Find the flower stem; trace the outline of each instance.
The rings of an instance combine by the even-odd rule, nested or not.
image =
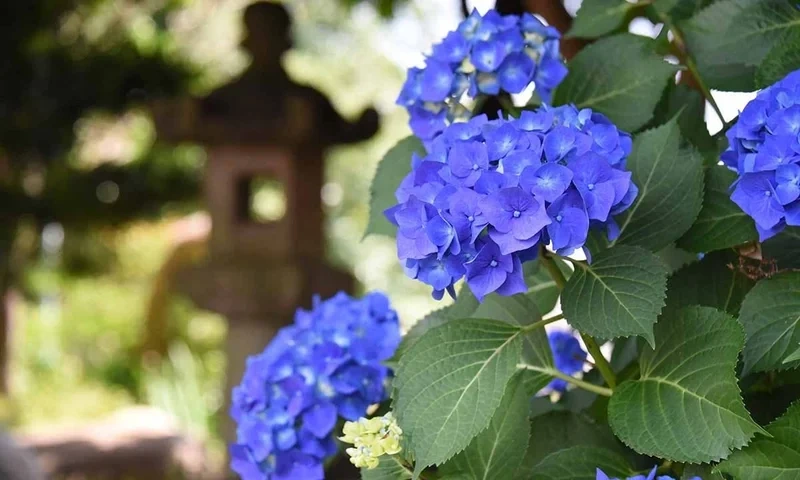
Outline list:
[[[553,315],[552,317],[548,317],[546,320],[549,322],[554,322],[558,320],[564,319],[564,317],[563,313],[558,313],[560,314]]]
[[[596,367],[601,374],[608,386],[612,389],[616,387],[616,377],[613,370],[608,362],[602,354],[598,345],[594,338],[587,334],[581,332],[581,336],[587,348],[594,359]],[[566,283],[566,279],[558,266],[543,246],[539,256],[541,264],[548,270],[548,272],[559,288],[563,290]]]
[[[682,60],[695,80],[696,85],[702,94],[709,103],[724,127],[726,123],[720,108],[713,97],[710,90],[703,80],[696,65],[693,58],[687,48],[685,40],[681,31],[671,21],[667,15],[663,14],[659,14],[659,16],[669,30],[673,33],[675,41],[684,57]]]
[[[521,330],[524,332],[529,332],[545,326],[546,325],[562,319],[564,318],[562,313],[546,319],[543,319],[525,326],[523,326]]]
[[[511,115],[514,117],[519,117],[521,113],[521,109],[513,105],[513,103],[510,97],[502,96],[496,96],[497,99],[507,114]]]
[[[526,364],[518,364],[516,368],[539,372],[561,379],[578,387],[597,394],[609,397],[613,394],[612,390],[609,388],[602,387],[565,374],[556,369],[544,368]]]
[[[581,336],[587,349],[594,359],[596,367],[601,374],[605,381],[611,389],[615,388],[617,383],[615,373],[610,365],[603,355],[597,342],[593,337],[585,333],[581,333]]]
[[[402,459],[397,456],[393,455],[389,457],[396,462],[399,466],[405,470],[408,474],[413,476],[414,470],[413,466],[409,464]],[[425,476],[424,471],[419,474],[419,480],[429,480],[431,477]]]
[[[564,286],[566,285],[567,281],[563,273],[544,247],[541,247],[539,254],[540,263],[546,268],[549,274],[560,290],[563,290]]]

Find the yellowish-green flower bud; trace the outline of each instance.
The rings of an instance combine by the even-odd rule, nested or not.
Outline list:
[[[391,412],[381,417],[374,417],[370,419],[362,418],[355,422],[346,422],[343,428],[343,436],[339,438],[344,442],[352,444],[355,448],[347,448],[346,453],[350,456],[350,460],[356,467],[370,469],[375,468],[378,464],[378,458],[385,454],[393,455],[398,454],[402,449],[400,443],[402,431]]]

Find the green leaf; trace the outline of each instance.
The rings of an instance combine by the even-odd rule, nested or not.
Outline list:
[[[576,446],[591,446],[615,450],[620,445],[607,426],[596,424],[584,415],[566,411],[553,411],[533,418],[530,423],[533,436],[526,452],[524,461],[515,478],[528,479],[533,476],[539,463],[551,454]]]
[[[659,12],[667,14],[674,21],[684,19],[691,16],[701,9],[713,2],[713,0],[654,0],[653,7]]]
[[[697,64],[701,76],[709,87],[722,90],[749,91],[755,90],[755,71],[757,66],[761,64],[772,48],[781,43],[787,33],[800,28],[800,13],[790,0],[722,0],[716,2],[693,17],[683,25],[683,31],[687,46]]]
[[[483,302],[470,317],[502,321],[515,326],[525,326],[540,320],[542,316],[535,304],[525,293],[506,297],[495,294],[486,296]],[[542,327],[524,334],[522,358],[527,365],[538,368],[540,370],[526,370],[522,372],[526,389],[529,394],[533,395],[546,386],[553,378],[550,372],[555,370],[551,351],[546,332]]]
[[[575,18],[572,27],[567,34],[568,37],[596,38],[612,32],[622,25],[629,10],[635,7],[635,5],[624,0],[583,0]]]
[[[762,243],[762,253],[764,258],[775,262],[779,269],[800,269],[800,248],[797,247],[800,245],[800,227],[787,227],[779,234]]]
[[[627,162],[627,167],[633,174],[632,179],[639,189],[639,194],[633,205],[616,219],[620,226],[620,236],[615,243],[641,246],[654,252],[669,245],[689,229],[700,211],[702,202],[702,159],[693,148],[680,148],[680,130],[675,118],[667,123],[637,135],[634,140],[632,150]]]
[[[402,356],[412,345],[418,341],[421,336],[431,329],[442,325],[452,320],[466,318],[470,317],[477,307],[479,303],[475,297],[468,288],[462,288],[458,294],[458,298],[453,304],[434,311],[430,313],[415,323],[404,336],[393,357],[393,360],[399,360]]]
[[[742,304],[739,320],[744,327],[747,337],[743,354],[744,366],[744,374],[755,371],[766,371],[776,369],[794,368],[800,365],[800,361],[784,365],[784,360],[793,353],[800,341],[800,272],[786,272],[758,282],[747,295]]]
[[[446,473],[469,472],[472,479],[496,479],[511,478],[524,458],[530,435],[530,426],[526,420],[529,407],[529,397],[523,385],[521,376],[517,375],[508,385],[500,405],[491,420],[488,428],[476,436],[466,449],[442,466],[441,470]]]
[[[656,326],[657,346],[655,350],[645,348],[640,357],[640,379],[619,384],[609,403],[609,423],[619,439],[639,453],[681,462],[702,463],[723,459],[733,450],[746,445],[754,433],[763,431],[751,418],[743,404],[734,371],[744,340],[742,329],[733,317],[712,308],[695,306],[664,315]]]
[[[765,88],[777,82],[800,66],[800,29],[794,29],[786,34],[781,40],[768,54],[758,68],[756,75],[756,83],[759,88]]]
[[[409,471],[400,463],[398,458],[394,456],[384,455],[379,458],[379,463],[377,467],[373,469],[361,469],[361,480],[410,480],[412,477]]]
[[[395,193],[401,181],[411,170],[411,158],[413,153],[424,154],[424,147],[419,139],[414,136],[410,136],[400,141],[385,154],[378,166],[370,188],[371,193],[369,221],[363,237],[372,234],[379,234],[394,237],[397,228],[386,219],[383,212],[396,204]]]
[[[557,452],[548,456],[539,463],[530,479],[535,480],[596,480],[596,469],[601,469],[610,477],[626,478],[634,474],[624,457],[618,453],[606,448],[593,446],[575,446]]]
[[[666,93],[657,107],[651,125],[655,126],[663,124],[676,117],[682,137],[687,140],[701,152],[706,164],[713,165],[719,161],[719,154],[715,140],[710,135],[704,120],[705,108],[705,100],[701,93],[683,84],[669,84]]]
[[[691,263],[695,263],[699,260],[697,254],[685,251],[673,245],[670,245],[656,252],[656,254],[671,274],[678,270]]]
[[[542,267],[537,259],[523,264],[525,280],[528,286],[528,290],[526,296],[532,300],[537,306],[540,312],[547,313],[554,309],[561,291],[546,269]],[[568,265],[562,260],[555,258],[554,260],[565,277],[569,278],[572,272]]]
[[[606,233],[600,230],[594,229],[590,229],[587,239],[584,246],[588,249],[592,257],[607,249],[608,249],[609,243],[607,239]]]
[[[562,294],[562,309],[570,324],[584,333],[607,339],[632,335],[641,335],[653,345],[653,326],[664,304],[667,275],[666,269],[656,256],[638,247],[619,246],[596,255],[591,265],[576,263],[576,270],[568,282]]]
[[[723,166],[716,166],[707,168],[705,180],[705,191],[702,208],[692,227],[680,238],[677,244],[680,247],[693,252],[704,253],[735,246],[758,239],[754,221],[730,200],[729,188],[736,178],[736,174]]]
[[[729,459],[718,465],[716,470],[731,475],[735,478],[751,480],[795,480],[800,478],[800,402],[796,402],[787,410],[785,414],[770,424],[766,429],[773,438],[759,438],[742,450],[734,453]]]
[[[725,311],[733,315],[737,315],[743,300],[748,291],[755,285],[755,281],[747,277],[737,268],[730,268],[737,265],[737,256],[731,251],[720,251],[708,254],[699,262],[687,266],[679,270],[669,278],[667,285],[667,299],[665,311],[676,310],[689,305],[700,305],[712,307]]]
[[[786,364],[798,361],[800,361],[800,348],[799,346],[797,350],[796,350],[785,359],[783,363]]]
[[[661,92],[678,68],[666,62],[654,51],[651,39],[629,34],[621,34],[599,40],[580,51],[569,63],[569,73],[556,90],[553,101],[555,105],[573,103],[582,108],[587,107],[605,114],[622,130],[634,131],[645,124],[652,117],[653,111],[661,96]]]
[[[448,323],[428,331],[402,356],[394,382],[394,409],[400,425],[409,439],[411,452],[416,460],[415,477],[427,466],[442,463],[466,447],[478,433],[487,427],[502,398],[506,385],[515,372],[522,353],[523,331],[504,322],[479,319],[465,319]]]

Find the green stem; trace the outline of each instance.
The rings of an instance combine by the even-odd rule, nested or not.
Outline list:
[[[702,94],[712,107],[716,114],[719,118],[722,125],[725,126],[726,122],[718,105],[712,95],[710,90],[703,80],[696,65],[692,56],[688,51],[685,40],[681,31],[671,21],[667,15],[659,13],[659,16],[669,30],[673,33],[675,40],[684,54],[684,62],[689,71],[693,76]]]
[[[616,377],[613,370],[608,362],[603,355],[595,339],[588,334],[580,333],[589,352],[595,360],[596,367],[601,374],[605,381],[611,389],[616,388]],[[558,266],[549,254],[547,250],[542,247],[539,256],[541,263],[548,271],[550,275],[560,289],[563,289],[566,283],[566,279]],[[573,263],[576,267],[580,265]]]
[[[685,61],[687,67],[694,77],[702,93],[713,109],[720,120],[721,123],[724,127],[726,121],[710,90],[705,83],[700,75],[696,65],[692,57],[687,54]]]
[[[539,253],[540,262],[547,270],[549,274],[560,290],[563,290],[567,282],[566,278],[558,266],[549,254],[549,252],[542,246]]]
[[[564,319],[564,317],[563,313],[560,313],[546,319],[549,322],[555,322],[555,321]]]
[[[541,320],[525,326],[523,326],[521,330],[524,332],[529,332],[535,330],[539,328],[543,328],[544,326],[559,320],[564,319],[563,314],[559,314],[546,319]]]
[[[556,369],[543,368],[526,364],[519,364],[516,366],[520,369],[530,370],[542,373],[561,379],[578,387],[597,394],[609,397],[613,394],[611,389],[592,384],[571,376],[567,375]]]
[[[477,115],[480,112],[488,98],[487,96],[483,95],[479,95],[475,100],[473,107],[471,111],[473,116]]]
[[[610,365],[603,355],[597,342],[593,337],[585,333],[581,333],[581,336],[587,349],[594,359],[596,367],[601,374],[605,381],[611,389],[615,388],[617,383],[615,373]]]
[[[389,457],[396,462],[399,466],[405,470],[408,474],[413,476],[414,470],[413,466],[409,465],[402,459],[397,456],[393,455]],[[430,477],[425,476],[423,471],[419,476],[419,480],[429,480]]]
[[[658,467],[657,473],[661,474],[665,474],[669,473],[672,469],[673,464],[672,461],[666,460]]]
[[[521,109],[513,105],[513,103],[510,97],[501,96],[496,97],[503,108],[506,112],[506,113],[511,115],[515,117],[519,117],[521,113]]]

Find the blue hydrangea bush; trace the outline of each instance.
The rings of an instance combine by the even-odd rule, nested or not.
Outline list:
[[[318,304],[279,334],[262,354],[251,359],[241,386],[234,390],[232,414],[239,424],[239,441],[231,447],[232,467],[244,479],[320,478],[337,457],[348,458],[364,480],[624,480],[800,480],[800,50],[800,9],[790,0],[625,1],[583,0],[569,32],[559,32],[535,15],[472,14],[430,50],[422,67],[410,69],[397,102],[408,110],[411,135],[386,153],[374,177],[367,233],[393,236],[400,265],[411,282],[422,283],[443,306],[420,319],[400,338],[397,318],[384,295],[370,293],[362,300],[341,296]],[[711,90],[758,92],[734,119],[723,116]],[[656,39],[628,33],[628,25],[640,16],[660,26]],[[563,36],[585,40],[583,48],[568,61],[560,54]],[[704,117],[716,115],[723,129],[710,134]],[[533,91],[530,101],[510,95]],[[501,111],[486,111],[492,101]]]

